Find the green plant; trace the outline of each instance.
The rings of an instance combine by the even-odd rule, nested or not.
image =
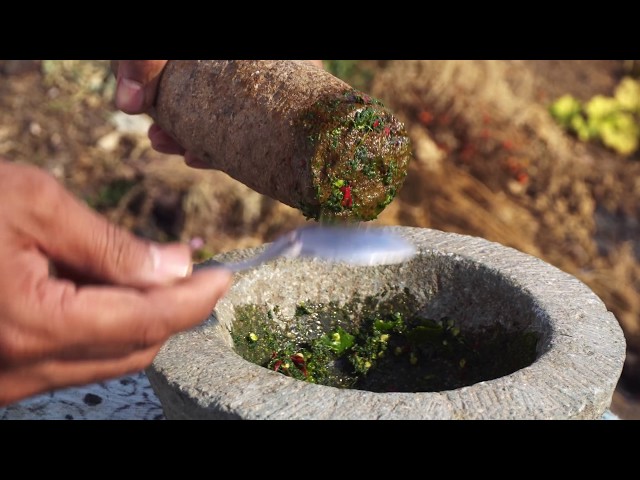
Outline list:
[[[622,155],[627,156],[636,152],[640,146],[640,82],[630,77],[624,77],[616,88],[613,97],[597,95],[585,103],[580,102],[569,94],[562,96],[550,105],[549,110],[554,119],[563,127],[577,135],[581,141],[599,141],[604,145]]]
[[[115,179],[100,188],[96,194],[87,200],[88,204],[93,208],[99,211],[103,211],[112,208],[116,208],[122,199],[136,184],[136,180],[120,179]]]
[[[373,77],[373,72],[363,60],[324,60],[323,63],[326,70],[357,89],[367,91]]]

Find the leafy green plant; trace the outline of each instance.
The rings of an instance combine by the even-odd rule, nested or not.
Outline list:
[[[93,208],[99,211],[103,211],[117,206],[121,200],[136,184],[136,180],[120,179],[114,179],[109,183],[100,188],[97,194],[87,200],[89,205]]]
[[[365,61],[359,60],[324,60],[323,62],[325,69],[337,77],[341,79],[357,89],[367,91],[374,74]]]
[[[581,141],[600,141],[603,145],[626,157],[636,152],[640,146],[640,82],[630,77],[624,77],[616,88],[613,97],[598,95],[586,102],[582,103],[568,94],[559,98],[549,106],[549,111],[558,124],[577,135]]]

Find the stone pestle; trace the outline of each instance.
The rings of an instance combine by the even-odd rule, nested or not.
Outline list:
[[[284,60],[172,60],[166,65],[159,83],[158,93],[152,115],[155,121],[189,151],[213,168],[222,171],[256,191],[300,210],[308,219],[325,219],[372,220],[393,200],[403,183],[412,154],[411,145],[403,124],[379,101],[357,90],[328,72],[304,61]]]

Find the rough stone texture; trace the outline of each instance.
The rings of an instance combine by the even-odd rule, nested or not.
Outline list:
[[[347,118],[365,105],[355,104],[345,97],[345,92],[353,91],[352,87],[328,72],[302,61],[244,60],[175,60],[168,63],[161,78],[153,116],[157,123],[191,153],[214,168],[222,171],[258,192],[269,196],[295,208],[302,208],[303,204],[314,206],[318,204],[317,192],[333,182],[325,170],[338,168],[327,163],[345,164],[352,158],[348,156],[327,160],[319,177],[312,172],[312,161],[323,142],[309,140],[310,136],[324,137],[336,127],[336,118]],[[398,169],[404,172],[394,182],[399,190],[409,159],[404,148],[389,148],[390,141],[374,142],[368,154],[373,159],[384,156],[386,162],[396,161]],[[403,126],[381,105],[369,103],[368,107],[385,118],[399,139],[409,141]],[[327,118],[313,118],[314,130],[310,131],[305,120],[319,102],[341,106]],[[359,204],[371,203],[373,210],[385,198],[387,191],[369,180],[366,191],[376,191],[376,195],[362,195],[357,199]],[[344,129],[339,144],[343,144],[350,133],[362,141],[366,134],[352,127]]]
[[[238,274],[230,293],[219,302],[211,317],[199,328],[173,337],[162,349],[147,374],[168,419],[598,419],[609,407],[625,358],[625,341],[617,320],[594,293],[578,279],[534,257],[483,239],[427,229],[404,227],[385,227],[406,237],[419,248],[419,256],[403,265],[376,267],[354,267],[326,264],[319,261],[282,259],[254,270]],[[267,303],[292,313],[297,302],[304,300],[348,302],[355,293],[366,295],[402,291],[405,287],[423,300],[426,313],[454,315],[464,328],[474,328],[490,322],[500,322],[509,328],[534,330],[539,336],[537,359],[529,366],[500,378],[449,391],[408,393],[378,393],[329,387],[298,381],[248,362],[234,352],[229,332],[234,305]],[[216,257],[216,261],[238,260],[258,253],[262,248],[232,252]]]

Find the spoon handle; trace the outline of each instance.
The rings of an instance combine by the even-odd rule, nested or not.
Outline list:
[[[328,261],[345,263],[356,266],[363,266],[386,265],[407,261],[415,255],[416,251],[414,246],[397,235],[378,229],[364,229],[349,227],[326,226],[322,227],[314,226],[308,226],[296,229],[282,236],[272,243],[261,253],[252,258],[236,262],[223,263],[217,262],[207,266],[219,268],[225,268],[233,272],[237,272],[252,268],[279,257],[297,257],[318,258]]]
[[[295,257],[300,253],[301,247],[299,239],[299,230],[294,230],[279,238],[268,246],[262,253],[258,255],[245,260],[234,262],[218,263],[211,265],[211,267],[220,268],[224,268],[234,273],[253,268],[281,256],[286,257]]]

